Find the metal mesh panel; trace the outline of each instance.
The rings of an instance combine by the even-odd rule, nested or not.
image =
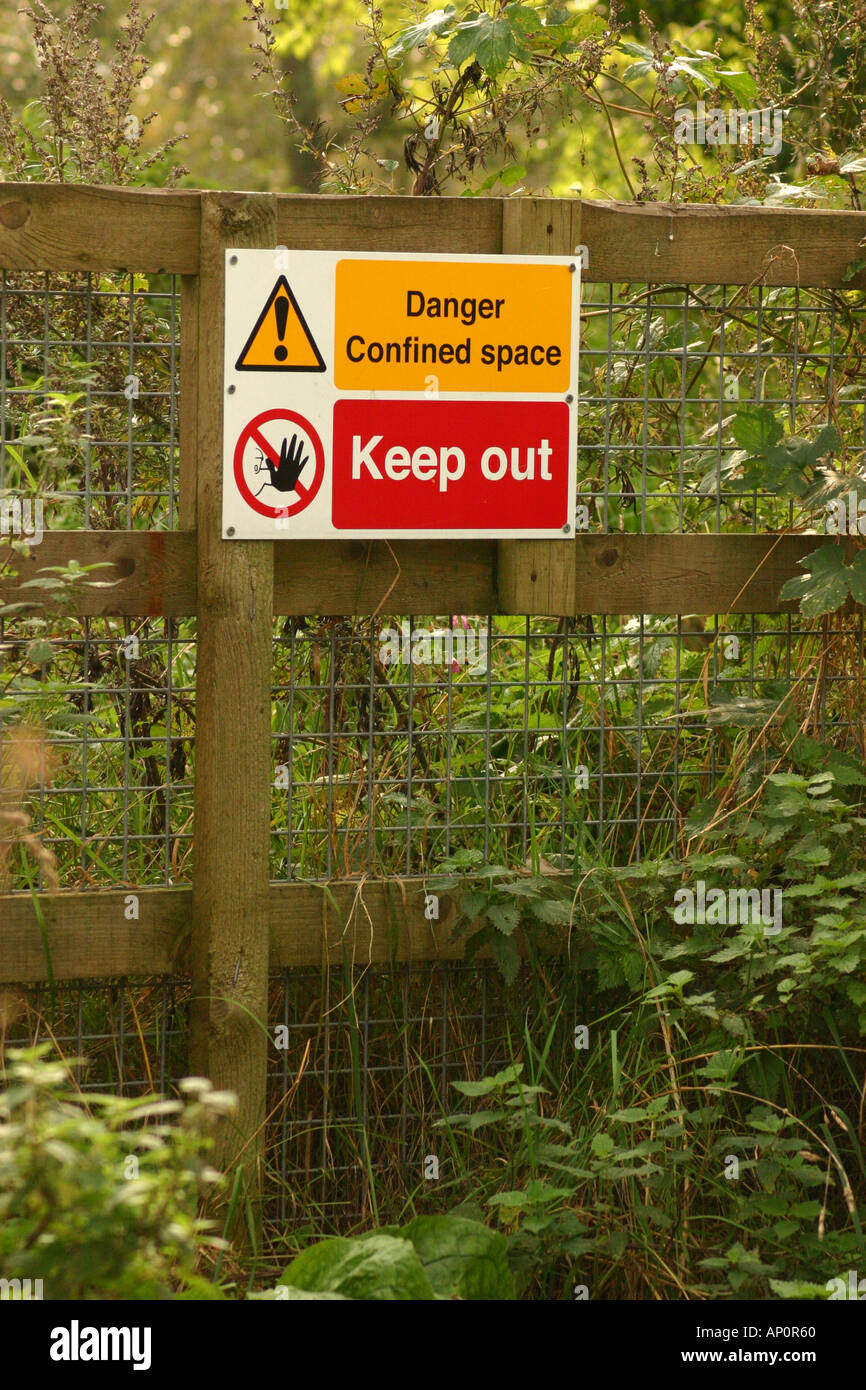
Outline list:
[[[190,881],[195,645],[187,624],[179,637],[179,624],[161,618],[135,624],[119,619],[61,620],[38,637],[51,651],[43,686],[29,697],[30,715],[47,705],[44,723],[10,732],[6,742],[6,785],[10,794],[21,775],[16,765],[24,754],[28,763],[38,756],[43,779],[27,804],[33,827],[53,853],[62,887],[167,886]],[[18,888],[45,887],[43,870],[22,854],[18,867]],[[7,624],[7,654],[22,648],[26,665],[27,624]]]
[[[76,1083],[90,1090],[135,1095],[167,1091],[173,1083],[188,1074],[187,1049],[188,987],[177,981],[162,979],[145,981],[126,981],[110,985],[85,980],[57,986],[54,990],[42,986],[25,989],[0,986],[0,1040],[11,1044],[50,1041],[71,1064]]]
[[[290,1220],[296,1205],[306,1208],[314,1202],[326,1220],[337,1225],[357,1217],[369,1200],[369,1177],[375,1172],[377,1185],[422,1185],[424,1159],[430,1156],[440,1161],[439,1179],[448,1181],[447,1160],[435,1121],[454,1100],[451,1081],[477,1078],[509,1063],[508,1018],[501,979],[489,966],[450,965],[387,971],[285,972],[272,986],[272,1023],[285,1029],[271,1063],[267,1160],[275,1197],[274,1220]]]
[[[851,694],[862,679],[863,633],[838,622],[818,673],[818,638],[800,618],[720,615],[705,622],[636,615],[556,620],[443,614],[360,619],[282,620],[275,625],[271,872],[274,880],[432,873],[456,849],[479,848],[488,861],[523,865],[533,849],[554,866],[582,856],[621,864],[682,848],[684,817],[707,795],[790,685],[794,697],[812,680],[806,716],[812,733],[854,743]],[[815,521],[769,492],[740,493],[731,486],[732,416],[744,400],[771,405],[798,434],[832,420],[844,442],[843,466],[853,472],[864,451],[863,311],[831,292],[752,288],[606,286],[585,286],[579,422],[579,495],[593,531],[755,532]],[[4,804],[21,807],[54,856],[62,887],[177,885],[191,880],[195,694],[195,622],[76,620],[60,609],[45,620],[9,618],[0,630],[6,687],[0,725]],[[172,277],[6,274],[0,280],[0,491],[43,500],[45,529],[170,529],[177,524],[179,292]],[[365,1165],[404,1172],[413,1183],[450,1081],[508,1061],[506,1022],[515,1000],[487,968],[431,967],[412,971],[287,973],[271,983],[271,1027],[285,1026],[287,1045],[271,1052],[268,1159],[281,1219],[288,1218],[304,1189],[348,1215],[366,1202]],[[130,1090],[168,1087],[186,1068],[186,994],[181,981],[109,985],[81,983],[55,992],[7,990],[0,1001],[0,1021],[8,1037],[52,1033],[66,1054],[90,1058],[86,1084]],[[44,885],[39,863],[18,846],[4,857],[5,890]],[[725,723],[725,701],[751,700],[754,722]]]
[[[375,654],[387,646],[387,625],[333,622],[292,632],[279,643],[272,819],[272,872],[275,879],[426,874],[458,849],[482,848],[487,861],[515,866],[527,862],[533,847],[552,865],[563,868],[579,853],[602,855],[609,863],[676,851],[681,820],[695,801],[711,793],[731,756],[731,731],[720,727],[731,700],[748,699],[759,728],[781,699],[781,685],[800,671],[813,676],[822,638],[802,619],[738,615],[690,625],[681,618],[587,618],[573,622],[489,617],[479,622],[479,645],[487,650],[480,669],[405,663],[384,667]],[[858,735],[849,713],[863,670],[862,646],[840,622],[825,634],[839,645],[837,661],[827,664],[812,715],[812,732],[843,744]],[[411,619],[403,627],[412,634],[446,630],[441,619]]]
[[[45,507],[45,529],[128,528],[168,529],[175,525],[176,500],[179,343],[179,291],[176,277],[97,277],[91,274],[1,273],[0,278],[0,489],[39,493]]]
[[[864,309],[829,291],[754,287],[664,287],[588,285],[584,291],[579,420],[579,498],[589,506],[592,530],[656,532],[750,532],[779,529],[805,520],[789,501],[758,490],[745,496],[730,489],[731,420],[740,402],[762,403],[777,412],[791,434],[804,434],[831,420],[847,445],[847,463],[854,472],[866,444],[863,377]]]

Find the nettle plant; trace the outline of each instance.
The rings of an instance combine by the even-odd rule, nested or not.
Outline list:
[[[472,1174],[473,1196],[508,1239],[508,1258],[519,1294],[559,1298],[642,1297],[827,1297],[826,1280],[863,1252],[856,1205],[837,1140],[846,1127],[839,1115],[804,1119],[775,1104],[741,1104],[739,1097],[748,1091],[746,1052],[728,1046],[703,1054],[688,1065],[672,1055],[668,1065],[654,1063],[648,1046],[654,1005],[648,1000],[612,1062],[608,1049],[595,1047],[580,1074],[593,1099],[580,1114],[563,1118],[551,1089],[530,1080],[520,1062],[475,1082],[452,1083],[468,1104],[438,1122]],[[848,1223],[837,1217],[837,1209],[853,1215]]]
[[[441,863],[440,871],[429,880],[431,892],[454,893],[459,915],[454,935],[457,940],[465,936],[465,958],[470,961],[481,949],[488,948],[507,984],[513,984],[521,964],[520,938],[533,948],[544,929],[568,927],[575,917],[569,880],[560,875],[548,876],[541,873],[538,861],[528,872],[510,869],[502,865],[487,864],[481,850],[463,849]]]
[[[766,773],[773,760],[765,741],[724,788],[695,807],[683,830],[690,851],[683,861],[651,861],[622,868],[584,864],[578,890],[542,876],[525,901],[546,895],[555,905],[567,892],[573,926],[568,949],[576,995],[563,983],[549,1002],[550,1034],[525,1038],[525,1062],[454,1087],[469,1104],[442,1121],[466,1179],[466,1198],[485,1207],[509,1239],[509,1257],[520,1287],[570,1299],[572,1282],[589,1288],[592,1296],[652,1296],[827,1297],[826,1281],[864,1256],[859,1199],[866,1176],[858,1143],[857,1088],[851,1066],[866,1028],[866,875],[861,804],[866,775],[859,759],[800,734],[790,714],[778,737],[795,771]],[[780,929],[768,934],[757,921],[677,920],[675,890],[699,879],[709,888],[775,889],[785,905]],[[462,908],[488,931],[498,884],[507,887],[508,877],[496,871],[462,894]],[[553,1064],[556,1019],[575,1002],[588,1024],[575,1032],[573,1061]],[[839,1087],[838,1068],[851,1077],[850,1093]],[[653,1253],[663,1239],[664,1265]]]

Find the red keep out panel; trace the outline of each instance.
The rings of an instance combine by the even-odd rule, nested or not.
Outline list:
[[[411,401],[343,399],[334,406],[332,523],[345,530],[368,528],[403,530],[557,528],[572,520],[568,486],[570,407],[563,401]]]

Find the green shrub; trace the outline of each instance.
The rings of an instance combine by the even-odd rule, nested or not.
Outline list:
[[[233,1105],[233,1097],[211,1091],[209,1082],[195,1078],[179,1083],[185,1100],[141,1099],[82,1093],[73,1088],[67,1065],[49,1058],[49,1045],[7,1053],[7,1089],[0,1094],[0,1278],[42,1279],[45,1299],[163,1299],[175,1296],[220,1297],[220,1292],[196,1271],[197,1258],[205,1246],[223,1245],[196,1214],[201,1195],[221,1178],[208,1164],[210,1120]]]

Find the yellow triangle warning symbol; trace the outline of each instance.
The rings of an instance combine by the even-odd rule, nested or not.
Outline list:
[[[236,370],[319,372],[327,370],[321,354],[286,278],[280,275],[264,306],[236,363]]]

